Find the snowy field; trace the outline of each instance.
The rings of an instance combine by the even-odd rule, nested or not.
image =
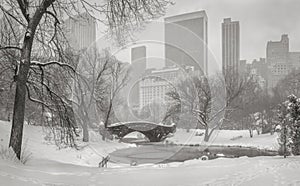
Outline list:
[[[204,135],[200,136],[197,136],[196,133],[204,133],[204,130],[191,130],[188,132],[184,129],[177,129],[175,135],[167,140],[168,142],[176,144],[190,144],[213,145],[224,145],[252,147],[257,147],[262,149],[277,150],[279,147],[277,140],[278,135],[276,133],[272,135],[268,134],[258,135],[254,130],[254,137],[250,138],[248,130],[215,130],[210,139],[209,142],[206,143],[203,141]]]
[[[249,158],[245,157],[230,159],[221,158],[207,161],[195,160],[191,160],[181,163],[157,164],[146,164],[132,167],[128,165],[113,164],[109,164],[107,168],[100,168],[96,167],[103,156],[119,148],[125,148],[129,145],[116,142],[105,142],[98,138],[96,134],[91,135],[91,142],[87,144],[80,144],[86,147],[79,151],[69,148],[59,150],[55,145],[45,141],[42,127],[26,126],[24,130],[27,151],[32,153],[31,159],[25,165],[0,159],[0,185],[14,185],[18,186],[35,185],[100,185],[108,186],[110,185],[123,186],[169,186],[173,186],[220,185],[300,185],[300,157],[289,157],[285,159],[279,156],[271,157],[261,157]],[[221,131],[213,137],[213,144],[256,146],[263,148],[276,148],[276,135],[266,134],[249,138],[247,131]],[[184,130],[178,130],[175,136],[167,140],[179,143],[187,143],[194,144],[201,143],[202,136],[195,136],[192,132],[188,133]],[[0,122],[0,144],[3,148],[7,147],[9,138],[10,128],[10,124],[6,122]]]
[[[131,146],[128,144],[109,141],[103,141],[99,135],[94,132],[90,132],[90,142],[86,143],[80,142],[78,147],[85,147],[80,150],[76,150],[72,148],[64,148],[60,149],[52,142],[46,141],[45,138],[46,134],[42,130],[46,130],[41,127],[37,126],[24,125],[24,130],[23,147],[25,147],[25,151],[31,153],[31,159],[44,159],[57,161],[65,163],[80,165],[85,166],[90,166],[94,167],[98,165],[102,158],[106,156],[111,152],[117,149],[121,148],[125,148]],[[7,122],[0,121],[0,147],[7,147],[9,143],[11,124]]]
[[[186,186],[209,185],[260,185],[265,186],[270,185],[300,185],[300,157],[288,157],[286,160],[281,157],[265,157],[247,158],[244,157],[236,159],[219,159],[208,161],[191,160],[184,163],[174,163],[163,165],[146,165],[138,167],[107,168],[103,169],[60,163],[48,160],[38,160],[30,161],[27,166],[5,162],[0,159],[0,185],[14,185],[18,186],[33,185],[88,185],[121,186]]]

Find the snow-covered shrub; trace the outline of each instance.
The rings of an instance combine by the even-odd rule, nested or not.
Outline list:
[[[279,131],[279,135],[277,140],[280,147],[279,147],[278,151],[279,155],[284,155],[282,156],[289,155],[291,154],[291,141],[289,137],[288,136],[288,132],[287,128],[282,127]]]
[[[102,137],[103,141],[105,139],[113,140],[113,136],[112,135],[104,126],[100,126],[99,128],[99,132],[100,134],[103,138]]]
[[[280,150],[279,153],[283,153],[283,151],[290,151],[295,155],[300,155],[300,99],[298,98],[294,95],[290,95],[287,100],[280,107],[278,111],[278,120],[280,127],[278,127],[279,131],[279,137],[278,141],[280,146]]]
[[[288,99],[288,105],[287,110],[288,108],[288,113],[289,121],[291,122],[290,129],[290,137],[292,152],[295,155],[300,155],[300,98],[298,98],[294,95],[290,95]]]

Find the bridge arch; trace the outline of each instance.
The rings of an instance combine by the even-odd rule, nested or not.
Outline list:
[[[176,132],[176,128],[175,124],[171,125],[167,125],[159,124],[154,123],[145,121],[133,121],[131,122],[122,122],[113,124],[109,126],[108,127],[108,131],[112,134],[117,136],[120,138],[122,138],[128,134],[129,134],[136,131],[141,133],[145,135],[149,140],[151,142],[158,142],[164,140],[167,136],[168,134]]]

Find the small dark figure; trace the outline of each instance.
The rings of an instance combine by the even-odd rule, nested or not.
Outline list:
[[[109,161],[110,157],[108,156],[106,157],[102,157],[102,161],[99,163],[99,167],[103,167],[107,168],[107,164]]]

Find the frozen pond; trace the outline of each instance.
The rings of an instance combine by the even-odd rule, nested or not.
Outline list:
[[[201,158],[206,155],[210,159],[214,159],[218,157],[223,157],[232,158],[244,156],[252,157],[259,156],[272,156],[277,155],[277,151],[272,151],[262,150],[255,148],[251,147],[231,146],[202,146],[198,145],[192,146],[167,145],[159,143],[156,144],[152,143],[150,144],[146,144],[135,147],[120,149],[110,153],[111,161],[117,163],[135,164],[158,163],[178,162],[182,162],[188,160]]]

